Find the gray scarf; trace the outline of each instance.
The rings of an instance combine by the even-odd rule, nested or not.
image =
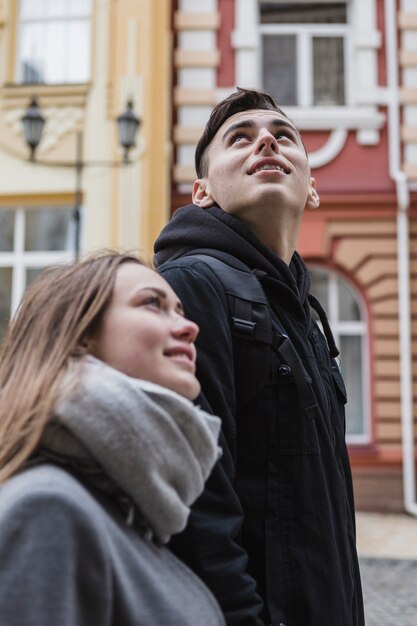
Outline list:
[[[61,396],[41,442],[42,448],[69,461],[82,472],[99,467],[109,480],[133,501],[158,541],[166,544],[171,535],[184,529],[189,513],[189,508],[203,490],[205,482],[221,452],[217,444],[221,420],[206,413],[181,396],[159,385],[129,377],[89,355],[75,362],[63,382]]]

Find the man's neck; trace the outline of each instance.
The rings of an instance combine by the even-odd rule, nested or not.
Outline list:
[[[245,220],[246,223],[259,240],[270,249],[288,265],[290,264],[293,254],[296,249],[299,230],[301,224],[301,220],[299,216],[293,216],[295,218],[282,220],[270,219],[265,219],[260,222],[256,219],[253,223],[249,220]]]

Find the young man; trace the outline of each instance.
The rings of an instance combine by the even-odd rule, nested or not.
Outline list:
[[[197,177],[193,190],[193,204],[178,210],[155,243],[157,267],[182,300],[186,315],[199,324],[198,372],[203,394],[199,401],[223,419],[223,456],[193,512],[187,530],[173,542],[172,549],[196,571],[216,595],[230,626],[362,626],[364,622],[360,578],[356,551],[352,483],[345,440],[344,387],[335,359],[337,352],[324,311],[309,293],[310,280],[306,267],[296,251],[297,237],[304,210],[318,208],[319,200],[302,139],[291,121],[266,93],[240,89],[215,107],[195,151]],[[318,329],[309,304],[315,307],[326,336]],[[250,310],[253,321],[244,320]],[[225,275],[231,287],[224,287]]]

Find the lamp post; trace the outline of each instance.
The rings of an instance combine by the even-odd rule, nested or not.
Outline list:
[[[30,149],[30,161],[53,167],[75,167],[75,198],[73,212],[73,218],[75,230],[74,249],[75,259],[78,260],[80,252],[80,234],[82,203],[82,174],[85,166],[106,166],[111,167],[129,165],[129,152],[136,142],[136,135],[141,123],[139,118],[134,114],[132,101],[128,100],[125,111],[117,117],[119,141],[124,150],[123,160],[119,162],[84,162],[83,157],[83,132],[78,132],[76,138],[76,161],[68,163],[41,162],[35,159],[35,152],[41,140],[46,121],[42,115],[36,97],[32,97],[25,113],[22,118],[23,130],[25,140]]]
[[[30,148],[30,160],[35,161],[35,151],[41,140],[45,123],[45,120],[40,111],[36,97],[32,97],[24,116],[22,118],[23,129],[25,140]]]

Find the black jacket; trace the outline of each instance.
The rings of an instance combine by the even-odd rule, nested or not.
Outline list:
[[[182,301],[187,315],[199,324],[197,374],[202,384],[203,396],[198,400],[222,418],[224,455],[195,506],[187,530],[172,543],[172,547],[207,583],[223,608],[229,626],[257,626],[262,623],[280,626],[364,626],[362,595],[356,549],[352,482],[345,440],[344,385],[336,363],[329,353],[335,349],[324,313],[316,302],[327,338],[327,342],[313,318],[308,300],[310,284],[308,271],[296,252],[289,266],[263,245],[243,223],[216,206],[206,209],[191,205],[177,211],[155,244],[155,260],[161,274],[171,285]],[[270,376],[262,392],[245,406],[236,406],[233,351],[226,297],[218,280],[206,263],[185,255],[199,248],[213,248],[234,255],[256,273],[272,308],[272,322],[275,329],[288,335],[301,360],[315,400],[308,416],[302,410],[296,381],[277,353],[271,359]],[[251,362],[237,365],[248,369]]]

